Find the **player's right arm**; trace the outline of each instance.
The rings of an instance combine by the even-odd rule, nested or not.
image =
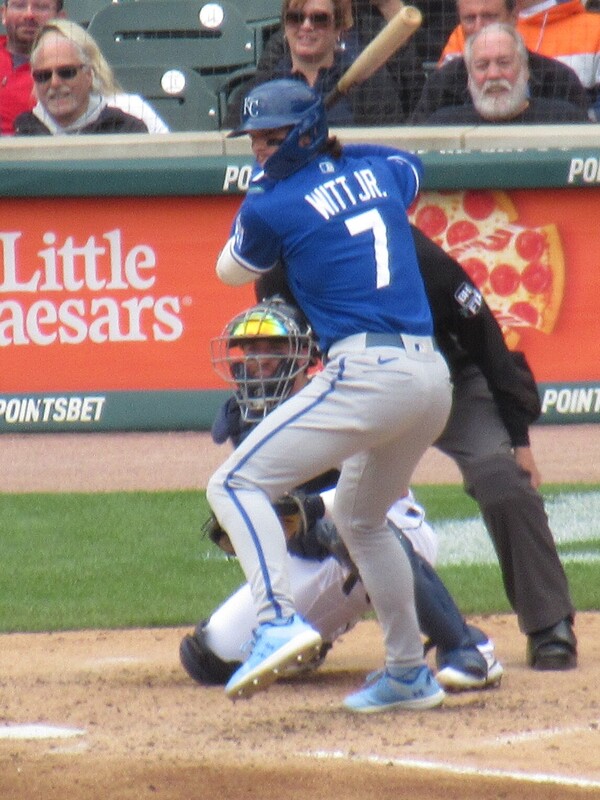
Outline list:
[[[233,233],[218,256],[216,268],[217,275],[223,283],[233,286],[242,286],[255,280],[262,274],[271,269],[279,259],[279,250],[278,237],[264,222],[261,217],[243,204],[235,221]]]

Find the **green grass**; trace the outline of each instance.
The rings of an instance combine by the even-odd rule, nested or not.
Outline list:
[[[237,561],[225,557],[201,533],[208,511],[203,491],[93,494],[0,494],[0,527],[2,538],[2,558],[0,562],[0,632],[162,626],[191,624],[206,615],[244,579]],[[440,573],[465,614],[510,611],[503,589],[499,569],[495,564],[439,567]],[[478,516],[476,504],[457,486],[419,486],[417,497],[426,506],[430,522]],[[600,562],[568,563],[566,567],[576,607],[583,609],[599,608]],[[600,537],[590,536],[589,541],[572,543],[562,548],[570,552],[600,552]],[[599,491],[599,486],[578,485],[550,486],[544,492],[550,498],[565,492]]]
[[[237,561],[225,559],[201,533],[201,526],[208,512],[203,492],[160,492],[148,493],[0,495],[0,527],[2,531],[2,560],[0,566],[0,631],[26,630],[30,631],[108,627],[159,626],[190,622],[213,607],[216,599],[224,597],[243,580]]]

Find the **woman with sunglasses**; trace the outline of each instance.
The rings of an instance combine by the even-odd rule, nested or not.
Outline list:
[[[284,0],[282,10],[282,47],[277,47],[277,33],[271,53],[259,67],[253,79],[232,93],[223,125],[224,129],[238,126],[240,119],[241,101],[250,88],[276,78],[296,78],[306,83],[324,97],[331,91],[362,48],[353,25],[352,9],[348,0]],[[375,75],[328,111],[329,124],[335,126],[394,125],[404,121],[405,115],[398,88],[386,69],[382,68]]]
[[[110,68],[104,59],[94,59],[94,55],[100,53],[96,44],[86,32],[74,22],[56,21],[44,25],[36,38],[31,54],[31,70],[37,102],[32,111],[19,115],[15,122],[15,135],[50,135],[90,133],[148,133],[148,127],[141,119],[109,104],[103,90],[112,74]]]

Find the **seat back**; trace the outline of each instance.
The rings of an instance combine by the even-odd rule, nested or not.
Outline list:
[[[113,68],[125,66],[164,66],[174,64],[197,70],[216,91],[224,77],[235,70],[254,64],[256,52],[254,31],[246,22],[237,7],[228,1],[208,2],[200,0],[130,0],[106,6],[93,16],[88,29]]]
[[[231,0],[238,8],[248,22],[271,21],[280,22],[282,5],[281,0]]]
[[[64,0],[63,7],[67,18],[79,24],[84,27],[87,27],[93,16],[101,9],[111,4],[114,0]]]
[[[115,75],[126,92],[140,95],[150,103],[172,132],[189,131],[211,131],[218,130],[220,124],[219,99],[200,75],[191,69],[177,65],[160,67],[129,65],[122,65],[115,68]]]
[[[260,57],[265,46],[271,34],[280,27],[282,4],[281,0],[230,0],[237,7],[247,23],[255,32],[255,38],[257,54],[257,62]]]

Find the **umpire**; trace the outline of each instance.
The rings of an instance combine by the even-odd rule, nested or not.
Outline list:
[[[522,353],[511,353],[507,348],[499,326],[481,294],[458,263],[413,225],[413,234],[418,258],[432,312],[437,342],[448,363],[454,384],[452,409],[446,428],[434,446],[454,460],[461,472],[466,490],[477,502],[499,560],[506,594],[517,616],[520,628],[527,637],[527,663],[537,670],[565,670],[577,666],[577,642],[573,630],[574,610],[566,577],[556,549],[541,495],[537,489],[538,473],[530,448],[528,428],[539,416],[541,409],[535,380]],[[284,294],[293,303],[282,269],[275,269],[257,282],[256,293],[259,300],[276,293]]]

